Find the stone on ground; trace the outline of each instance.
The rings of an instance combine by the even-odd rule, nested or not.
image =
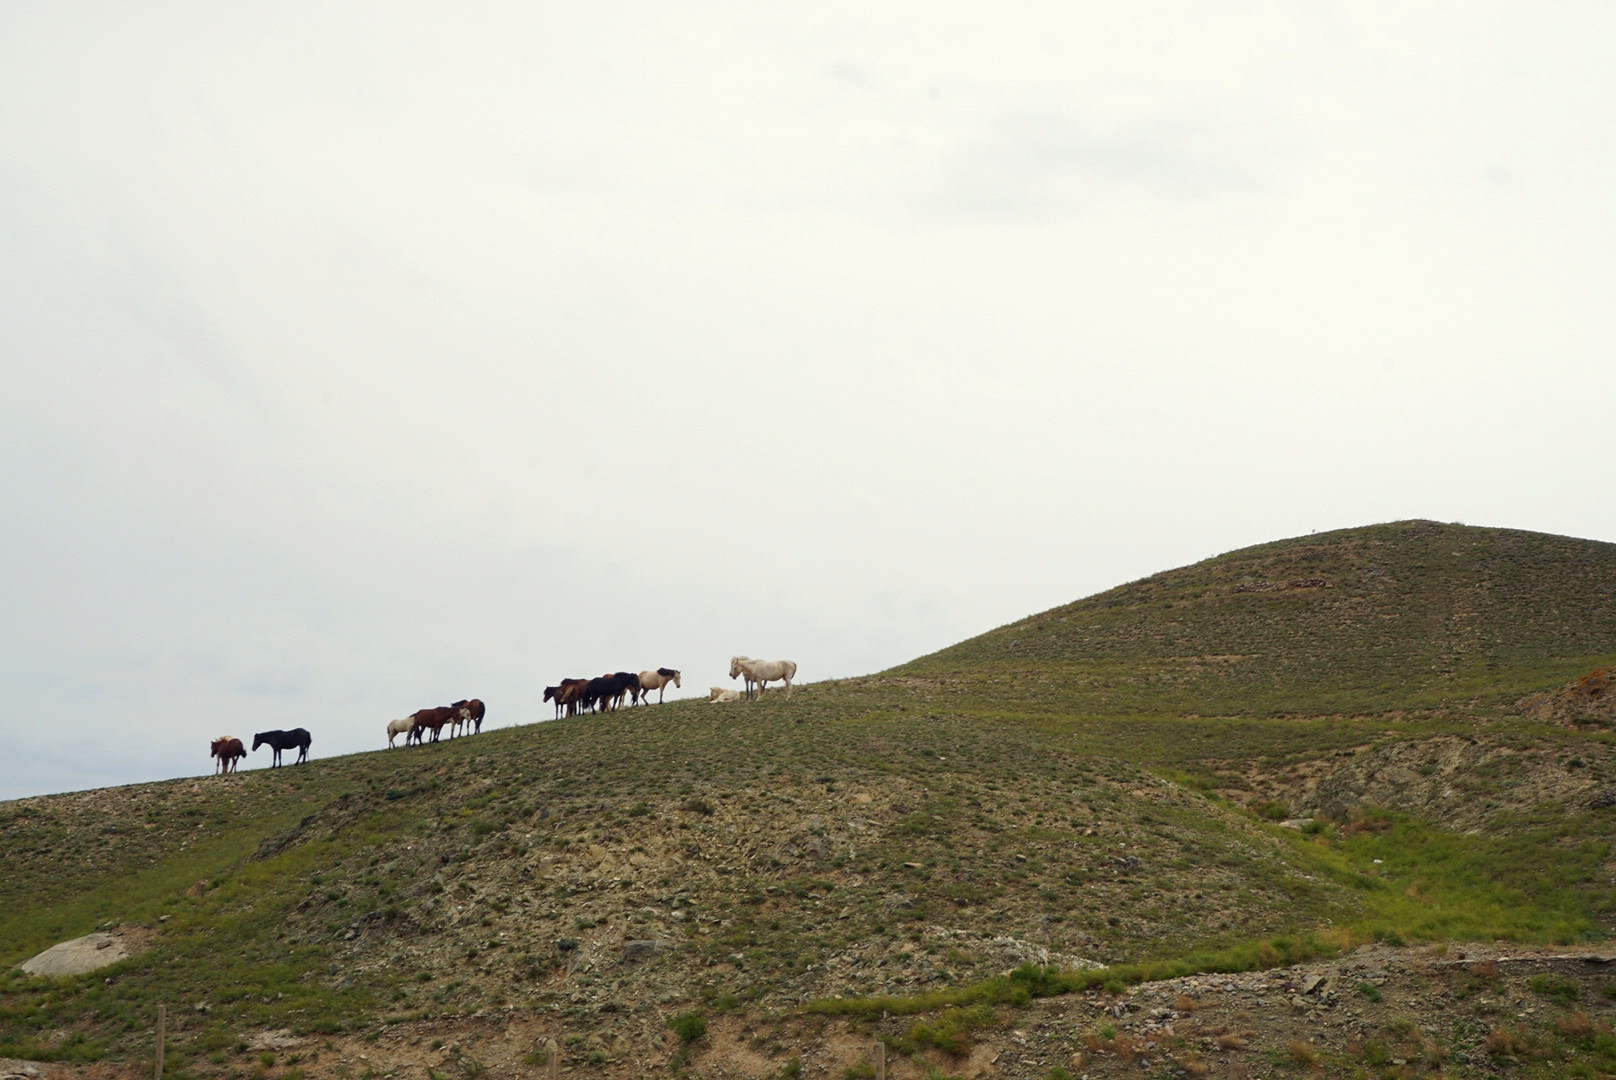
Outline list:
[[[37,976],[50,977],[78,975],[95,971],[127,958],[130,954],[119,937],[106,933],[92,934],[57,944],[21,964],[20,968],[26,973]]]

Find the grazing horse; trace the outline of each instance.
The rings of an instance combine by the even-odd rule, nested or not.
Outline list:
[[[659,668],[654,671],[642,671],[638,677],[642,698],[648,702],[648,693],[652,688],[659,691],[659,704],[662,703],[665,686],[670,682],[677,688],[681,687],[680,678],[680,671],[667,668]]]
[[[742,656],[732,658],[730,673],[732,679],[742,674],[746,675],[749,691],[751,683],[756,683],[760,699],[768,681],[782,681],[785,686],[788,700],[791,693],[791,681],[796,675],[797,665],[794,661],[784,660],[771,661],[757,660]]]
[[[308,750],[312,740],[308,731],[300,727],[289,731],[275,730],[256,733],[252,748],[255,752],[261,745],[268,744],[273,750],[273,768],[282,765],[281,756],[283,750],[297,748],[299,753],[295,763],[307,761]]]
[[[425,731],[430,730],[432,734],[431,742],[438,743],[442,727],[458,715],[458,711],[448,706],[419,710],[410,717],[416,723],[409,735],[418,745],[423,741]]]
[[[247,753],[241,740],[233,737],[223,736],[212,741],[210,745],[210,755],[217,759],[216,772],[220,774],[236,772],[240,757],[245,757]]]
[[[406,738],[406,747],[409,742],[409,736],[415,726],[415,720],[413,716],[391,721],[387,726],[387,731],[389,748],[394,748],[394,740],[397,735],[403,734]]]
[[[459,719],[456,723],[464,723],[468,729],[474,727],[475,733],[480,733],[480,726],[486,712],[484,703],[477,699],[472,699],[455,702],[452,707],[458,710]]]

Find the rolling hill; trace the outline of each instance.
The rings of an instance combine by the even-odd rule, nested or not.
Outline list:
[[[0,965],[98,928],[123,936],[136,955],[100,973],[64,980],[0,977],[0,1057],[58,1061],[109,1075],[145,1070],[155,1003],[176,1014],[169,1077],[540,1074],[553,1037],[568,1071],[863,1077],[873,1037],[894,1050],[893,1072],[1044,1075],[1048,1061],[1015,1041],[1031,1010],[1062,1002],[1066,1037],[1091,1072],[1124,1074],[1147,1056],[1117,1049],[1139,979],[1336,961],[1354,948],[1446,950],[1448,942],[1597,943],[1615,930],[1616,753],[1597,709],[1557,723],[1553,704],[1616,659],[1616,545],[1531,533],[1409,522],[1303,537],[1238,551],[1071,603],[874,676],[811,685],[755,703],[683,702],[494,731],[437,745],[316,760],[303,766],[0,803]],[[1455,1054],[1486,1053],[1473,1023],[1444,1037]],[[1151,1046],[1190,1075],[1197,1045]],[[1533,1044],[1585,1053],[1548,1028]],[[1385,1023],[1437,1007],[1413,998]]]
[[[968,678],[1067,711],[1098,713],[1164,712],[1212,715],[1347,715],[1396,710],[1459,710],[1509,705],[1531,690],[1572,679],[1616,657],[1616,545],[1529,532],[1410,521],[1305,536],[1244,549],[1134,582],[1011,624],[894,669],[897,674]],[[1029,679],[1040,687],[1034,694],[1020,694],[1014,685]]]

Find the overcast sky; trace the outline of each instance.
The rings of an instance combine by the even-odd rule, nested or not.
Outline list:
[[[541,689],[561,677],[673,665],[692,694],[727,680],[730,654],[794,658],[805,681],[872,672],[1073,598],[1229,549],[1308,531],[1419,516],[1616,540],[1610,393],[1616,362],[1616,6],[1593,4],[508,5],[4,3],[0,21],[0,798],[205,772],[209,737],[304,725],[317,756],[382,746],[389,718],[475,694],[496,726],[546,718]]]

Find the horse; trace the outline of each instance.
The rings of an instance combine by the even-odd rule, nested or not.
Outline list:
[[[739,670],[744,679],[744,686],[745,696],[750,698],[753,690],[754,681],[751,674],[739,669],[742,662],[746,662],[751,659],[743,655],[732,657],[730,676],[733,680]]]
[[[459,719],[456,723],[463,723],[469,728],[475,724],[475,733],[480,733],[480,726],[486,712],[484,703],[477,699],[470,699],[454,703],[452,707],[459,710]]]
[[[662,703],[665,686],[670,682],[677,688],[681,687],[680,678],[681,673],[677,670],[665,668],[659,668],[654,671],[642,671],[638,677],[642,696],[648,703],[648,692],[652,689],[657,689],[659,693],[659,704]]]
[[[720,686],[710,687],[708,702],[712,703],[729,702],[740,700],[742,696],[741,692],[731,689],[727,689]]]
[[[239,738],[221,736],[210,743],[210,755],[217,759],[216,773],[221,774],[235,772],[240,758],[245,757],[247,752]]]
[[[272,767],[279,767],[281,763],[281,751],[296,747],[300,752],[294,764],[307,761],[308,750],[312,740],[308,731],[300,727],[289,731],[275,730],[256,733],[252,748],[254,752],[262,745],[267,744],[273,749],[273,760]]]
[[[438,743],[442,727],[458,715],[458,710],[448,707],[439,707],[419,710],[410,717],[416,723],[409,736],[419,745],[423,740],[425,731],[431,730],[433,743]]]
[[[620,671],[608,676],[610,688],[614,691],[613,698],[613,709],[620,707],[626,695],[631,699],[631,704],[638,704],[641,692],[641,684],[638,676],[632,673]]]
[[[394,720],[387,725],[387,731],[389,748],[394,748],[394,740],[397,735],[403,734],[406,738],[406,747],[409,742],[409,736],[415,726],[415,720],[413,716]]]
[[[742,674],[746,675],[750,693],[750,684],[756,682],[760,699],[768,681],[782,681],[785,685],[787,699],[791,694],[791,680],[796,676],[797,664],[793,661],[785,660],[769,661],[752,659],[745,657],[732,657],[730,675],[732,679]]]
[[[583,707],[585,695],[590,680],[583,678],[563,679],[560,684],[561,692],[558,702],[566,707],[566,715],[571,716],[577,715]]]

